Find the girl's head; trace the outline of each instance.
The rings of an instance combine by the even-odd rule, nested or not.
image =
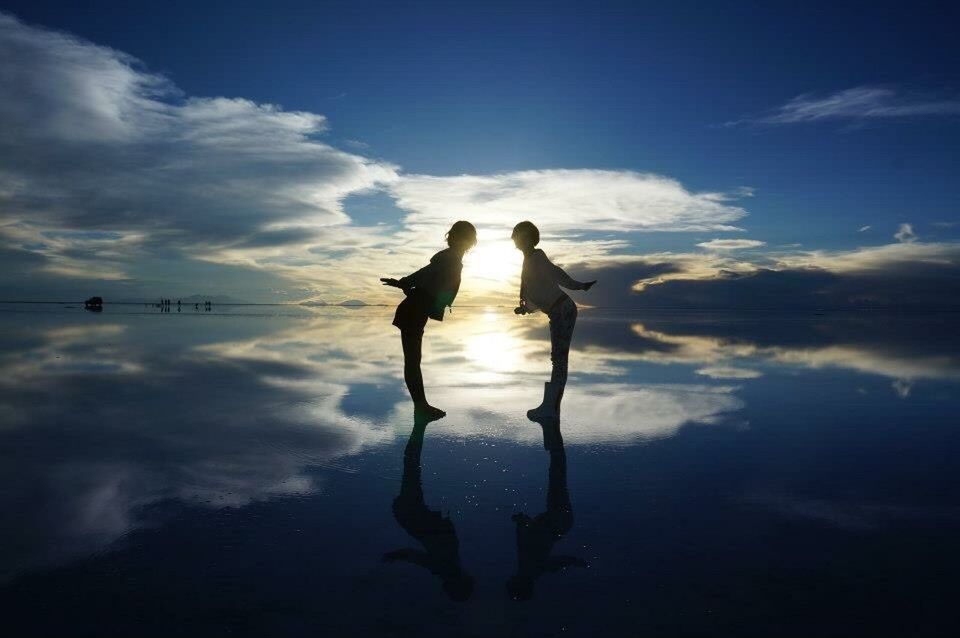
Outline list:
[[[477,244],[477,233],[475,227],[469,221],[457,221],[452,226],[445,236],[449,247],[461,250],[465,252]]]
[[[522,221],[515,226],[511,236],[517,248],[522,251],[530,250],[539,243],[540,237],[538,228],[531,221]]]

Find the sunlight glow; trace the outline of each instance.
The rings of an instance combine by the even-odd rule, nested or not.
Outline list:
[[[524,344],[521,339],[508,332],[497,330],[490,331],[471,335],[466,339],[464,353],[470,361],[485,372],[506,373],[515,372],[522,369]]]
[[[515,248],[511,242],[495,241],[488,243],[482,243],[467,253],[464,258],[464,281],[475,281],[481,289],[493,289],[501,292],[512,285],[519,286],[519,279],[522,262],[522,253]]]

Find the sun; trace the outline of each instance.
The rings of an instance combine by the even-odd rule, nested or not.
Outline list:
[[[467,253],[464,258],[464,278],[468,277],[479,283],[486,288],[494,288],[501,290],[519,280],[520,271],[522,264],[522,253],[515,248],[510,242],[494,242],[490,243],[482,243]]]

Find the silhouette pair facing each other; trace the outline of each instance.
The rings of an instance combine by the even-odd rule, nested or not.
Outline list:
[[[400,288],[406,296],[396,309],[393,324],[400,329],[404,356],[404,379],[414,405],[415,415],[432,420],[445,416],[445,412],[429,404],[426,398],[421,369],[423,331],[429,318],[442,322],[446,307],[451,307],[460,287],[463,255],[477,243],[476,229],[469,221],[457,221],[446,234],[448,247],[434,255],[427,266],[401,279],[380,278],[384,285]],[[589,290],[597,281],[581,282],[573,279],[561,268],[552,263],[542,249],[535,248],[540,240],[539,230],[532,222],[524,221],[514,227],[511,239],[524,256],[521,276],[520,301],[514,312],[520,316],[541,310],[549,317],[552,371],[550,381],[545,383],[543,400],[539,406],[528,411],[530,420],[557,419],[568,375],[569,352],[578,311],[575,303],[560,287],[572,290]]]

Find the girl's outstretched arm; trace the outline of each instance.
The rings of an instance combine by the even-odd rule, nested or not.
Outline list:
[[[544,254],[544,257],[558,285],[571,290],[589,290],[596,281],[582,282],[575,280],[566,273],[563,269],[552,262]]]
[[[424,284],[432,271],[432,264],[428,264],[428,265],[407,276],[404,277],[399,280],[401,287],[406,289],[410,288],[414,288]]]

